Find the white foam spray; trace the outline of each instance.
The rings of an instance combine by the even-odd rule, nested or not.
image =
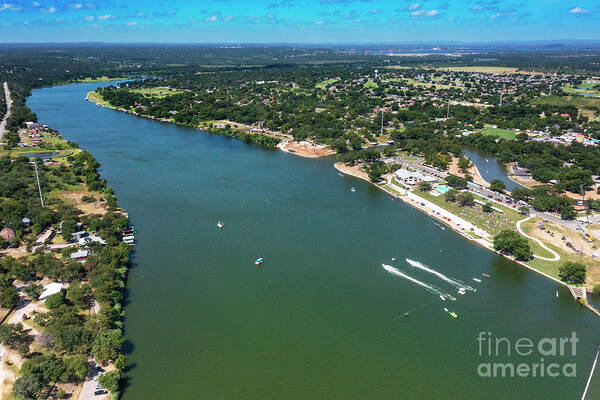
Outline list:
[[[449,294],[444,292],[438,288],[432,285],[422,282],[403,273],[397,269],[389,265],[381,264],[384,269],[388,272],[406,279],[422,287],[431,293],[444,296],[444,297],[454,301],[456,298]]]
[[[457,288],[464,288],[471,291],[476,291],[476,289],[470,286],[459,280],[450,278],[447,276],[439,272],[434,270],[419,262],[407,258],[406,261],[412,266],[432,274],[438,277],[453,286]]]

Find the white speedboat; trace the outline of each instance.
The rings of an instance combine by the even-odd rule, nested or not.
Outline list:
[[[481,281],[481,280],[477,278],[473,278],[473,280],[480,283]]]
[[[257,259],[256,259],[254,263],[257,265],[262,264],[263,262],[263,258],[261,257]]]
[[[356,192],[356,190],[353,186],[350,190],[352,192]]]
[[[218,220],[217,227],[222,229],[223,227],[224,229],[224,225],[220,220],[219,222]]]

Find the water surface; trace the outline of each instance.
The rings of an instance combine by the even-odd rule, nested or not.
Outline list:
[[[437,227],[433,220],[365,182],[336,174],[331,159],[310,160],[279,151],[266,151],[236,140],[141,118],[100,107],[81,99],[99,84],[82,84],[35,90],[28,103],[42,121],[92,153],[102,165],[101,172],[115,190],[120,205],[129,212],[138,232],[134,264],[129,276],[126,333],[130,364],[124,398],[128,400],[165,399],[513,399],[580,398],[598,341],[600,320],[571,300],[565,289],[473,244],[454,233]],[[498,360],[479,357],[476,338],[481,331],[512,339],[569,336],[574,330],[580,338],[576,357],[561,358],[558,362],[578,362],[576,378],[482,378],[477,375],[477,364],[489,361],[522,362],[520,358],[502,356]],[[454,302],[442,302],[437,295],[382,268],[384,262],[423,282],[455,295],[456,289],[435,276],[408,265],[406,257],[478,288]],[[600,398],[597,379],[588,399]],[[493,276],[478,283],[471,280],[484,272]],[[459,319],[451,318],[442,307],[458,313]],[[262,256],[266,262],[257,268],[252,262]],[[223,231],[215,227],[219,219],[225,223]],[[406,318],[402,313],[418,308]],[[539,355],[526,361],[539,362]]]

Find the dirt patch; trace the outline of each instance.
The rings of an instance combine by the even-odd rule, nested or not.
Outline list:
[[[77,191],[75,192],[63,193],[58,195],[59,198],[64,199],[68,201],[74,205],[86,215],[102,215],[106,214],[108,207],[106,201],[100,199],[100,194],[96,192]],[[83,202],[82,199],[85,196],[90,197],[94,197],[96,200],[92,202]]]
[[[310,158],[316,158],[334,154],[337,152],[324,145],[318,145],[318,144],[306,141],[295,142],[291,141],[283,141],[278,144],[277,147],[284,151],[290,152],[297,155]]]
[[[471,163],[471,165],[468,170],[468,174],[472,176],[473,182],[485,187],[489,187],[489,183],[483,179],[480,173],[475,164]],[[459,176],[464,178],[466,174],[461,171],[458,166],[458,157],[453,157],[451,162],[448,166],[448,172],[453,175]]]
[[[349,166],[344,163],[339,162],[341,163],[335,163],[334,166],[337,170],[348,175],[352,176],[371,182],[369,178],[367,173],[361,170],[359,165]]]

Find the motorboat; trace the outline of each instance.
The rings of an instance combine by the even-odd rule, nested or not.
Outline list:
[[[352,192],[356,192],[356,190],[353,186],[350,190]]]
[[[447,299],[442,295],[439,296],[442,301],[445,301]]]
[[[254,263],[257,265],[259,265],[263,263],[263,258],[261,257],[257,259],[256,259]]]
[[[223,227],[224,229],[224,225],[220,220],[219,222],[218,220],[217,227],[222,229]]]
[[[480,283],[481,281],[481,280],[477,278],[473,278],[473,280]]]
[[[486,273],[482,273],[482,276],[488,278],[490,277],[490,275]]]

